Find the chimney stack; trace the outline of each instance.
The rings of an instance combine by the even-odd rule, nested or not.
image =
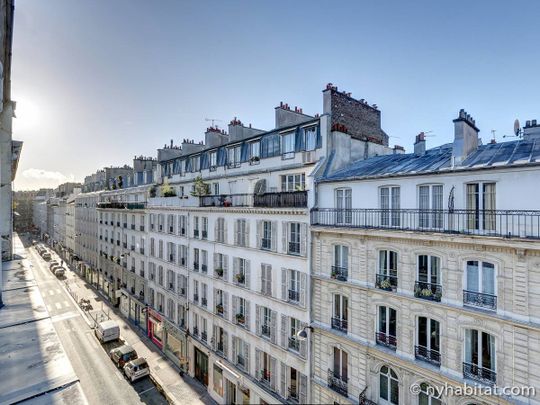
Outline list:
[[[474,119],[462,109],[461,109],[457,118],[453,120],[455,133],[453,145],[453,156],[455,164],[459,165],[462,162],[472,153],[477,150],[479,143],[478,134],[480,130],[476,127]]]
[[[421,156],[425,154],[426,150],[426,145],[425,134],[426,133],[422,132],[416,136],[414,147],[414,154],[417,156]]]

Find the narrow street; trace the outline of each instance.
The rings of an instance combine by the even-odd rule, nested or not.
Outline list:
[[[27,257],[31,264],[34,275],[56,330],[64,348],[80,381],[81,386],[90,404],[132,404],[136,403],[159,404],[168,403],[149,378],[145,378],[133,384],[129,383],[108,357],[108,354],[95,338],[93,331],[88,325],[79,309],[63,285],[61,280],[57,279],[48,269],[48,263],[43,260],[32,247],[26,247]],[[65,277],[70,278],[75,277],[69,270]]]

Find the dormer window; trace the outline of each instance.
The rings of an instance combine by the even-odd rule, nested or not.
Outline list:
[[[209,155],[210,165],[209,167],[210,171],[214,171],[216,169],[217,165],[217,151],[211,151]]]
[[[258,140],[253,142],[252,141],[249,145],[250,157],[250,163],[251,165],[258,164],[260,161],[260,141]]]
[[[313,127],[304,128],[305,138],[305,150],[307,151],[311,151],[315,149],[316,149],[317,133],[317,127],[315,126],[311,126]]]
[[[295,133],[294,131],[282,135],[282,159],[289,159],[294,158],[295,146]]]
[[[231,146],[228,150],[228,166],[229,168],[233,168],[240,167],[241,161],[241,148],[240,144],[232,147]]]
[[[200,171],[200,156],[198,155],[191,158],[192,170],[192,172],[195,172]]]

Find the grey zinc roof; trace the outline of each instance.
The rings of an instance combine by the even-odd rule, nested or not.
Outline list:
[[[382,155],[354,162],[330,175],[323,177],[318,181],[338,181],[342,180],[381,177],[389,177],[418,174],[425,174],[441,172],[451,168],[452,144],[447,144],[426,151],[425,155],[417,156],[413,153],[403,154]],[[455,170],[461,170],[540,163],[540,141],[528,140],[518,140],[493,144],[482,145],[462,162]]]

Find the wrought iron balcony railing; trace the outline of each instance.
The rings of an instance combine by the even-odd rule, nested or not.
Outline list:
[[[489,294],[477,292],[473,291],[463,290],[463,301],[465,305],[479,307],[484,309],[493,310],[497,310],[497,296]]]
[[[288,345],[289,349],[291,349],[297,352],[301,351],[300,350],[300,343],[299,339],[295,336],[289,336],[288,341]]]
[[[479,366],[475,364],[464,362],[463,365],[463,371],[464,377],[489,385],[494,385],[496,382],[496,372],[493,370]]]
[[[220,195],[209,195],[200,197],[199,204],[200,207],[209,207],[213,206],[218,207],[248,207],[252,205],[252,194],[222,194]]]
[[[279,192],[256,194],[253,197],[253,203],[254,207],[283,208],[307,208],[307,191],[293,191],[291,192]]]
[[[395,350],[397,346],[397,340],[396,336],[393,336],[389,334],[387,334],[383,332],[377,332],[376,335],[376,340],[377,344],[385,346]]]
[[[440,352],[435,350],[429,349],[423,346],[417,345],[415,347],[415,356],[417,359],[425,361],[437,366],[440,366],[441,360]]]
[[[347,377],[341,376],[333,371],[329,369],[327,373],[327,379],[329,388],[341,394],[341,395],[348,396],[348,381]]]
[[[440,210],[406,209],[387,210],[383,209],[350,209],[328,208],[316,208],[311,210],[311,225],[353,228],[402,230],[409,231],[431,232],[516,238],[540,239],[540,210],[468,210],[462,209]]]
[[[377,274],[376,277],[376,287],[387,291],[396,291],[398,283],[398,277],[396,276],[387,275],[381,274]]]
[[[367,387],[360,393],[359,398],[359,405],[377,405],[377,403],[371,400],[366,398],[366,395]]]
[[[332,266],[331,269],[331,278],[341,281],[347,281],[348,277],[348,268],[337,266]]]
[[[440,302],[442,295],[442,286],[438,284],[430,283],[426,282],[416,281],[415,284],[414,293],[415,297],[433,301]]]
[[[336,317],[332,317],[331,320],[331,325],[332,329],[335,329],[345,333],[347,333],[348,327],[348,321],[345,319],[340,318]]]
[[[142,202],[133,203],[123,202],[100,202],[102,203],[98,203],[98,208],[101,209],[145,209],[146,207],[146,203]],[[118,221],[117,226],[120,226]]]
[[[269,325],[265,324],[264,324],[262,325],[261,326],[261,333],[263,336],[270,337],[271,335],[271,327]]]
[[[288,292],[288,299],[294,303],[298,303],[300,299],[300,295],[299,291],[289,289]]]

